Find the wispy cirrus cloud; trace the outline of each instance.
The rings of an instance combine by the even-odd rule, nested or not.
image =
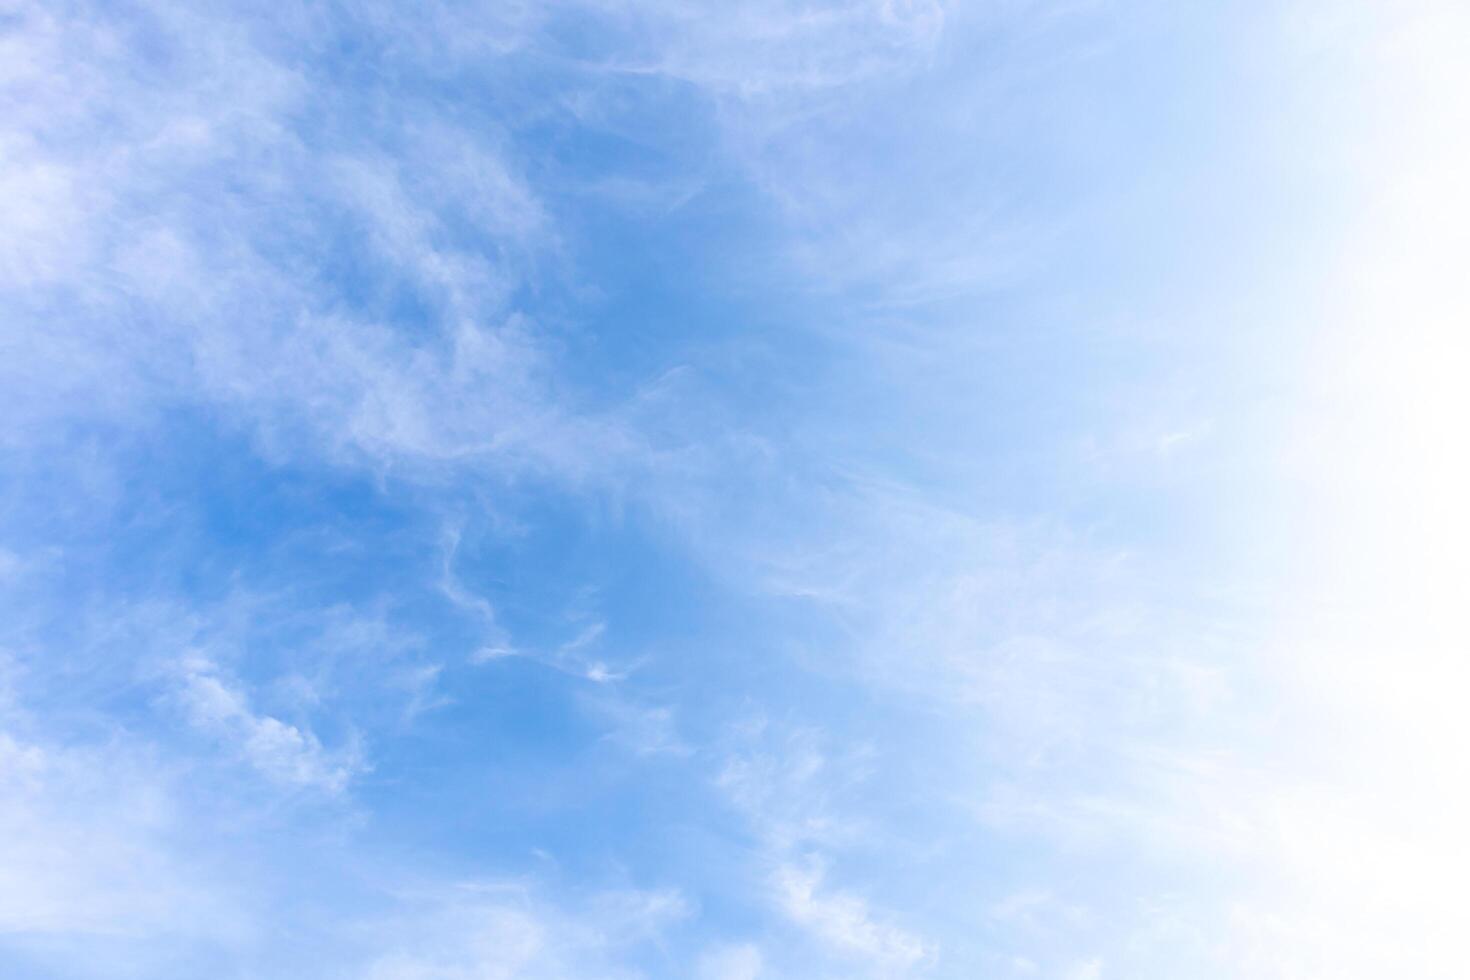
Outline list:
[[[810,864],[805,867],[786,865],[777,870],[774,883],[780,908],[794,923],[810,931],[821,942],[862,964],[860,968],[877,977],[909,976],[933,955],[931,950],[916,936],[896,926],[875,920],[866,900],[852,894],[824,887],[821,868]]]
[[[803,933],[819,952],[818,962],[875,977],[919,976],[931,966],[938,952],[932,942],[903,926],[861,894],[835,886],[828,880],[828,864],[839,854],[870,844],[884,832],[874,825],[859,791],[868,774],[867,753],[859,746],[832,753],[820,731],[793,730],[758,719],[736,729],[731,753],[717,779],[717,785],[750,825],[759,859],[759,886],[773,911]]]
[[[1268,12],[1081,3],[775,2],[699,14],[662,2],[352,4],[261,12],[236,3],[11,3],[0,22],[0,645],[0,966],[24,976],[629,977],[1159,977],[1448,975],[1463,767],[1457,761],[1463,474],[1456,469],[1458,164],[1454,5],[1424,2],[1393,14],[1308,0]],[[1300,399],[1300,349],[1324,369]],[[1314,317],[1353,328],[1303,340]]]
[[[358,748],[350,742],[337,751],[328,752],[313,732],[254,711],[243,691],[220,676],[215,666],[199,656],[187,656],[180,665],[181,680],[176,696],[190,721],[200,731],[221,741],[229,753],[235,754],[266,777],[292,787],[338,793],[345,789],[355,772],[363,768]]]
[[[508,160],[492,119],[476,132],[435,122],[432,114],[398,112],[357,134],[332,125],[333,115],[361,102],[361,92],[306,75],[289,52],[330,38],[329,25],[292,20],[272,36],[258,23],[233,31],[222,11],[50,9],[22,4],[7,35],[16,57],[6,82],[8,175],[28,209],[11,215],[5,288],[18,312],[6,330],[14,438],[55,422],[156,412],[171,404],[198,404],[246,419],[269,451],[336,454],[378,467],[441,461],[495,460],[576,475],[617,456],[629,441],[615,420],[576,416],[555,402],[538,332],[509,302],[556,240],[539,201]],[[394,311],[415,308],[423,323],[404,325]],[[118,330],[115,324],[142,319],[147,330]]]

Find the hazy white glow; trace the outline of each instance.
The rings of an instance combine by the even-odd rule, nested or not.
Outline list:
[[[1350,202],[1352,230],[1332,276],[1288,466],[1301,482],[1302,575],[1277,655],[1293,675],[1291,709],[1315,735],[1295,748],[1305,754],[1266,807],[1286,882],[1278,933],[1267,948],[1285,954],[1283,975],[1353,977],[1458,975],[1463,963],[1461,911],[1470,861],[1464,830],[1470,823],[1470,711],[1470,635],[1466,629],[1470,582],[1470,279],[1465,272],[1470,254],[1470,102],[1470,76],[1460,43],[1470,26],[1464,7],[1446,4],[1391,13],[1362,88],[1361,167]]]

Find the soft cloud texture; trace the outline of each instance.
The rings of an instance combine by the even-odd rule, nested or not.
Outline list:
[[[1466,545],[1462,309],[1464,115],[1455,5],[1294,2],[1269,9],[1202,10],[1161,3],[766,2],[718,12],[653,1],[402,5],[378,0],[264,10],[228,1],[116,3],[0,3],[0,867],[0,972],[8,977],[649,978],[1259,978],[1457,976],[1455,902],[1467,801],[1460,702]]]

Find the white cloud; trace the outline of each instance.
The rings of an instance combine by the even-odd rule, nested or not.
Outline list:
[[[764,896],[774,911],[813,940],[825,956],[835,955],[846,969],[884,978],[910,975],[931,963],[938,952],[927,940],[890,921],[884,912],[872,909],[865,897],[825,884],[830,856],[849,848],[871,847],[883,838],[866,822],[865,808],[849,798],[849,792],[868,774],[862,746],[833,756],[824,750],[821,734],[756,722],[736,734],[736,745],[716,781],[732,804],[745,815],[758,841],[757,852],[765,869]]]
[[[674,710],[670,706],[641,704],[614,691],[588,698],[587,702],[591,712],[610,727],[605,738],[638,756],[657,756],[684,758],[691,756],[694,750],[679,734]]]
[[[698,980],[757,980],[762,976],[763,960],[760,950],[750,943],[730,946],[722,946],[708,951],[701,956],[697,974]]]
[[[844,845],[863,835],[861,818],[838,805],[843,792],[863,780],[862,746],[851,747],[833,757],[821,733],[811,729],[791,729],[759,721],[737,735],[736,748],[729,754],[716,778],[716,785],[745,817],[769,852],[778,858],[805,847],[825,848]]]
[[[0,947],[7,937],[96,936],[123,940],[167,936],[179,944],[203,938],[219,942],[238,935],[243,896],[233,895],[225,880],[210,876],[211,862],[189,852],[190,833],[171,778],[155,753],[121,740],[98,747],[73,747],[27,739],[0,731]]]
[[[149,9],[145,31],[126,10],[86,6],[62,11],[21,3],[6,36],[13,69],[0,83],[0,144],[12,158],[2,179],[22,207],[8,209],[0,254],[0,288],[18,311],[0,330],[12,439],[78,418],[138,421],[177,399],[223,407],[246,425],[267,452],[388,467],[451,463],[506,466],[581,478],[619,460],[632,446],[616,419],[578,417],[557,406],[536,327],[507,306],[509,297],[556,241],[542,206],[513,165],[492,123],[452,127],[405,110],[348,140],[316,117],[328,104],[357,97],[317,77],[308,84],[283,50],[315,43],[322,26],[291,17],[270,25],[267,44],[248,21],[234,26],[210,10]],[[372,308],[353,310],[352,290],[367,291],[369,308],[396,289],[416,293],[432,320],[422,332],[389,329]],[[320,266],[333,233],[353,239],[362,267],[346,274]],[[137,40],[148,31],[172,52],[168,59],[150,59]],[[147,329],[118,332],[114,324],[142,320]]]
[[[352,744],[331,752],[324,748],[313,732],[252,711],[245,693],[219,676],[217,666],[199,657],[189,657],[182,663],[180,688],[177,695],[193,726],[223,742],[231,751],[268,778],[285,785],[339,794],[364,766],[357,746]]]
[[[866,971],[877,977],[907,976],[933,956],[933,951],[918,937],[903,929],[875,918],[864,899],[850,893],[824,887],[824,872],[819,865],[809,863],[805,865],[783,865],[777,869],[772,882],[780,909],[795,923],[808,930],[821,942],[853,958]]]
[[[213,602],[158,598],[149,601],[84,603],[60,609],[48,602],[12,603],[8,610],[15,631],[16,702],[34,712],[48,711],[59,728],[102,724],[109,717],[90,701],[97,690],[128,690],[142,698],[149,710],[125,714],[125,722],[142,736],[186,736],[181,743],[196,764],[227,760],[244,764],[266,777],[250,791],[255,795],[268,788],[338,794],[370,767],[360,732],[373,729],[395,730],[442,703],[440,664],[426,657],[422,638],[392,617],[389,596],[363,602],[363,607],[306,605],[286,586],[271,594],[239,591]],[[86,676],[90,682],[74,696],[71,691],[76,676]]]

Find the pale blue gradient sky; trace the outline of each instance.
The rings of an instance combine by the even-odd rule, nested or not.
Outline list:
[[[785,2],[703,8],[663,2],[190,4],[0,2],[0,973],[9,978],[349,978],[353,980],[1382,978],[1459,976],[1458,895],[1466,873],[1466,459],[1467,76],[1457,45],[1470,23],[1455,3]]]

